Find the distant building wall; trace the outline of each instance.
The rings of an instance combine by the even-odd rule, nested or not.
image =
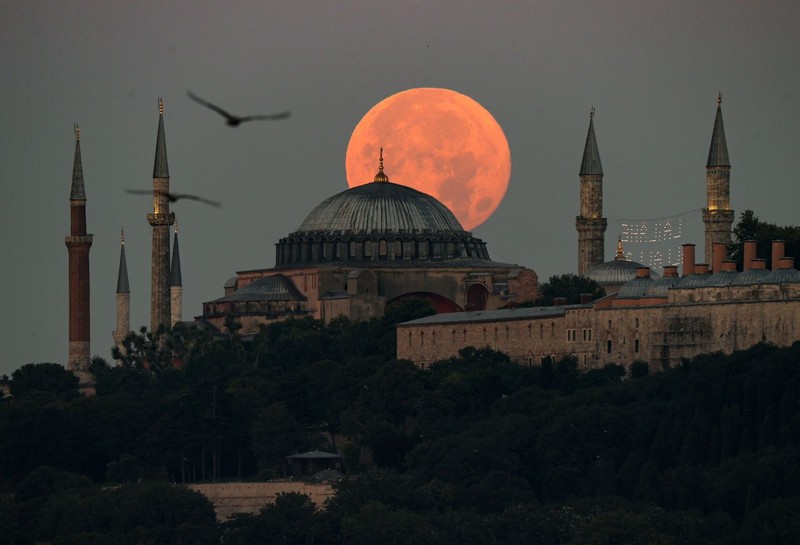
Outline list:
[[[637,299],[616,299],[612,296],[598,301],[592,306],[565,307],[564,311],[534,318],[520,318],[526,309],[509,310],[491,320],[481,320],[464,313],[448,315],[445,321],[426,323],[425,319],[398,325],[397,331],[397,356],[425,367],[434,361],[457,356],[459,350],[467,346],[488,347],[508,354],[513,361],[524,364],[540,364],[544,357],[550,356],[557,360],[569,355],[577,357],[580,369],[598,368],[611,363],[628,367],[635,361],[645,361],[656,370],[679,364],[683,359],[714,352],[730,353],[764,342],[786,347],[800,339],[800,283],[670,289],[667,297],[644,297]]]
[[[309,496],[317,508],[323,508],[325,501],[335,495],[332,487],[328,484],[314,484],[290,481],[291,482],[233,483],[214,483],[194,484],[186,485],[189,489],[199,492],[211,501],[214,506],[218,521],[226,521],[236,514],[256,514],[266,505],[274,503],[278,494],[285,493],[300,493]]]

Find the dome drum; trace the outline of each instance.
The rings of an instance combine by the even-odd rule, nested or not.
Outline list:
[[[276,267],[290,267],[333,262],[354,262],[436,260],[467,258],[489,260],[486,243],[463,232],[444,236],[438,233],[420,237],[388,233],[376,236],[351,236],[345,237],[320,234],[295,233],[279,241],[276,245]]]

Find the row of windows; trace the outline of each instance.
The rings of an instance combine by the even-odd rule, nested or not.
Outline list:
[[[493,340],[498,341],[502,335],[508,341],[511,336],[511,329],[507,326],[503,329],[494,326],[493,332],[484,327],[482,331],[483,341],[488,341],[491,334],[493,333]],[[459,332],[454,329],[451,330],[451,341],[454,343],[460,341],[467,342],[467,330],[466,328]],[[587,342],[592,341],[592,329],[585,327],[582,331],[582,341]],[[567,329],[567,342],[573,342],[577,341],[577,329]],[[429,339],[432,344],[436,342],[436,331],[431,331]],[[425,331],[420,331],[420,345],[425,345]],[[540,338],[544,338],[544,324],[540,324],[539,333]],[[408,331],[408,342],[410,346],[413,339],[413,331]],[[532,324],[528,324],[528,338],[532,338]],[[550,327],[550,332],[552,336],[555,331],[555,324],[551,322]]]
[[[577,329],[566,329],[567,337],[567,342],[577,342]],[[589,328],[582,328],[582,339],[585,343],[592,340],[592,330]]]

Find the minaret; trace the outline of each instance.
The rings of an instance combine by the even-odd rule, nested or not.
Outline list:
[[[130,293],[125,250],[125,239],[124,230],[121,233],[121,246],[116,294],[116,329],[111,333],[115,344],[121,351],[123,341],[130,331]]]
[[[169,278],[171,307],[171,326],[175,326],[176,323],[182,321],[182,283],[178,239],[178,224],[176,220],[174,227],[174,235],[172,251],[172,259]]]
[[[153,176],[153,212],[147,215],[148,221],[152,227],[151,301],[151,331],[156,332],[162,325],[169,328],[171,319],[170,306],[169,274],[170,258],[169,235],[170,227],[174,222],[174,213],[170,213],[168,196],[169,190],[169,176],[163,115],[163,102],[159,97],[159,119]]]
[[[724,243],[727,247],[731,242],[731,228],[734,218],[734,212],[730,207],[730,166],[721,110],[721,93],[717,99],[717,109],[712,138],[706,167],[707,193],[707,207],[703,209],[703,221],[705,225],[705,263],[711,263],[713,258],[712,251],[714,243]]]
[[[595,135],[593,120],[595,111],[593,106],[590,113],[590,121],[579,175],[580,179],[580,215],[576,217],[576,226],[578,233],[578,275],[584,275],[594,266],[604,262],[604,236],[607,226],[607,220],[603,217],[602,206],[602,188],[603,172]]]
[[[70,200],[70,234],[64,238],[69,257],[69,335],[67,369],[74,371],[86,371],[90,360],[90,277],[89,254],[94,235],[87,234],[86,213],[86,200],[81,157],[79,128],[76,123],[75,128],[75,147]]]

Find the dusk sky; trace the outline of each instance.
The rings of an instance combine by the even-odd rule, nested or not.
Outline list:
[[[661,218],[699,210],[705,203],[705,167],[719,91],[731,163],[731,204],[737,214],[751,208],[760,219],[781,225],[797,225],[800,194],[797,122],[800,117],[800,3],[788,1],[668,2],[477,1],[217,2],[133,2],[5,0],[0,19],[1,110],[0,163],[3,247],[0,276],[3,285],[0,374],[8,374],[25,363],[67,362],[68,306],[67,252],[63,239],[69,232],[69,197],[74,146],[73,123],[80,125],[89,232],[95,234],[91,254],[91,352],[111,361],[120,231],[124,227],[131,292],[131,327],[149,325],[151,229],[146,218],[152,199],[124,193],[126,188],[151,189],[159,97],[163,97],[171,189],[223,202],[221,209],[183,200],[171,206],[178,220],[184,291],[184,320],[202,313],[202,303],[223,296],[223,284],[239,270],[272,267],[276,240],[294,231],[317,203],[347,188],[344,161],[350,135],[364,113],[393,93],[416,87],[444,87],[472,97],[490,111],[504,131],[511,149],[512,169],[507,195],[491,219],[474,230],[495,260],[532,267],[543,281],[555,274],[577,272],[578,172],[592,105],[596,108],[595,127],[604,170],[604,214],[608,219],[606,259],[612,259],[620,218]],[[292,111],[290,119],[226,127],[221,117],[186,98],[187,89],[240,115]],[[702,243],[702,232],[689,221],[682,242]],[[384,166],[392,179],[391,156]]]

